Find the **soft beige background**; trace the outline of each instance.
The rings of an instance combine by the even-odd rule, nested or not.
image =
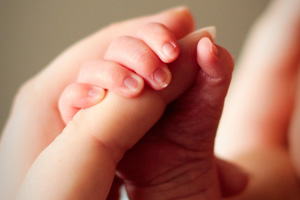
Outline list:
[[[252,23],[256,19],[266,6],[269,0],[188,0],[184,1],[176,0],[79,0],[50,0],[46,1],[36,0],[17,1],[15,0],[0,0],[0,92],[1,96],[0,113],[0,130],[2,130],[12,102],[13,97],[19,87],[23,82],[46,66],[49,62],[63,50],[74,42],[106,25],[116,21],[156,12],[161,10],[179,5],[187,5],[193,13],[197,23],[197,27],[201,27],[209,25],[216,25],[218,30],[216,42],[228,48],[236,60],[244,39]]]

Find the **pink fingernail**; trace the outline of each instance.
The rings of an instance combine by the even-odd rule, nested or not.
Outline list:
[[[98,99],[102,98],[103,94],[104,96],[104,91],[103,89],[98,87],[92,86],[90,90],[88,91],[88,95],[93,98]]]
[[[130,77],[126,77],[124,80],[124,85],[129,89],[133,91],[136,91],[139,87],[139,82],[136,77],[134,77],[128,76]]]
[[[207,43],[205,44],[210,46],[210,48],[211,52],[216,56],[217,56],[219,52],[218,53],[218,48],[216,46],[208,37],[205,37],[201,39],[201,41]]]
[[[176,49],[177,47],[175,43],[171,42],[164,44],[162,48],[163,53],[164,53],[167,58],[171,59],[177,56],[177,49]]]
[[[211,50],[213,53],[213,54],[217,56],[219,52],[218,49],[214,43],[210,40],[209,39],[210,42]]]
[[[153,75],[153,79],[163,88],[167,87],[171,80],[171,74],[169,70],[164,68],[157,68],[154,73]]]

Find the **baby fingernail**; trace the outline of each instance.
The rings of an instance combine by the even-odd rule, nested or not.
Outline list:
[[[166,68],[157,68],[154,73],[153,76],[154,80],[163,88],[167,87],[171,80],[171,75],[170,71]]]
[[[216,46],[209,38],[205,37],[201,39],[203,40],[201,41],[205,41],[210,47],[212,53],[216,56],[217,56],[219,52],[218,53],[218,48]]]
[[[104,95],[104,91],[103,89],[98,87],[92,86],[90,90],[88,91],[88,95],[93,98],[98,99],[102,98]]]
[[[215,55],[217,56],[219,52],[218,53],[218,49],[214,43],[210,41],[211,45],[211,50],[214,54]]]
[[[175,43],[171,42],[164,44],[162,48],[162,50],[164,54],[167,58],[171,59],[177,56],[177,47]]]
[[[138,90],[140,81],[139,82],[138,77],[134,77],[130,76],[128,78],[127,76],[124,80],[124,85],[131,90],[134,91]]]

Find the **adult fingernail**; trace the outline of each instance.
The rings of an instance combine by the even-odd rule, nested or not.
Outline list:
[[[204,30],[208,32],[212,37],[214,40],[216,37],[216,27],[214,26],[211,26],[201,29]]]
[[[162,48],[162,50],[164,54],[167,58],[172,59],[177,56],[177,48],[176,44],[172,42],[167,42],[169,43],[164,44]]]
[[[173,7],[173,11],[180,12],[187,10],[188,10],[188,7],[183,5],[182,6],[178,6],[174,8]]]
[[[178,13],[189,10],[187,6],[181,5],[183,6],[179,6],[171,8],[167,10],[161,11],[164,12],[170,12],[168,11],[180,12]]]
[[[158,68],[154,71],[153,78],[162,88],[163,88],[167,87],[171,80],[171,75],[170,71],[166,68]]]
[[[139,77],[133,76],[129,76],[125,78],[124,81],[124,85],[129,89],[133,91],[137,91],[139,88],[140,82]]]
[[[94,86],[93,85],[89,91],[88,90],[88,95],[93,98],[97,99],[101,99],[104,95],[105,92],[104,89]]]

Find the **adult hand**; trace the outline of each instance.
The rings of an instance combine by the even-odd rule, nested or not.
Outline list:
[[[231,74],[233,69],[233,61],[229,53],[224,48],[217,46],[218,54],[210,60],[205,60],[200,56],[207,53],[198,48],[198,62],[202,70],[196,77],[194,85],[181,96],[169,105],[158,123],[130,150],[125,155],[118,167],[118,175],[123,179],[130,199],[221,199],[221,189],[224,196],[229,196],[240,192],[246,185],[247,181],[247,177],[242,171],[226,162],[215,158],[213,153],[215,136],[222,110],[224,101],[231,78]],[[186,57],[187,52],[182,51],[178,61],[179,63],[182,57]],[[189,62],[184,65],[191,65]],[[170,69],[174,68],[171,64]],[[199,47],[202,41],[200,40]]]
[[[240,164],[251,174],[248,188],[242,195],[233,199],[300,199],[300,189],[294,166],[291,161],[291,149],[294,155],[298,154],[296,144],[299,148],[298,140],[296,139],[299,134],[299,126],[295,126],[299,121],[299,114],[292,115],[293,112],[300,113],[294,109],[299,106],[299,100],[295,101],[297,90],[297,80],[300,78],[298,73],[300,61],[300,14],[299,10],[300,6],[300,1],[290,0],[285,1],[275,0],[269,7],[255,25],[248,40],[235,74],[225,107],[224,113],[218,135],[217,144],[217,153]],[[291,140],[287,143],[289,136]]]
[[[102,58],[111,40],[121,35],[129,35],[135,32],[140,26],[150,22],[158,22],[166,25],[171,31],[175,33],[178,39],[182,38],[193,30],[193,20],[189,12],[184,8],[178,8],[155,15],[136,19],[112,25],[98,32],[75,45],[65,52],[40,73],[23,85],[16,97],[11,114],[3,134],[1,143],[0,170],[1,184],[0,199],[12,199],[16,194],[24,178],[30,167],[39,154],[61,133],[65,126],[60,117],[58,109],[58,100],[64,88],[68,85],[76,80],[79,69],[85,61]]]

